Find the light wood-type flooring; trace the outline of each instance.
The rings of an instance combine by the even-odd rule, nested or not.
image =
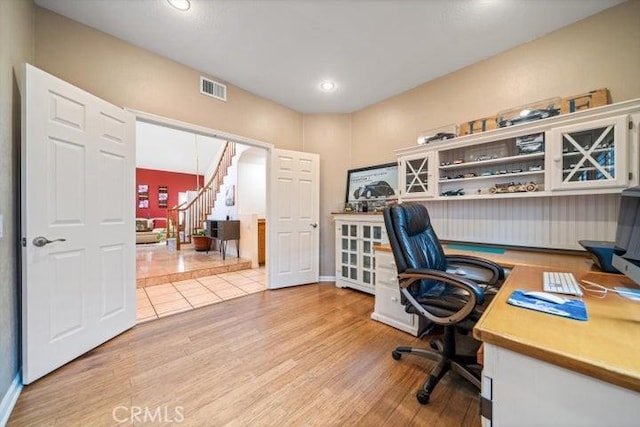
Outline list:
[[[415,394],[434,362],[406,354],[401,361],[392,360],[391,351],[398,345],[427,345],[427,342],[370,319],[373,308],[373,296],[346,289],[338,289],[331,282],[261,292],[140,324],[42,379],[24,388],[9,421],[8,426],[104,426],[117,425],[262,426],[479,426],[477,391],[454,374],[448,374],[436,388],[428,405],[424,406],[416,402]]]

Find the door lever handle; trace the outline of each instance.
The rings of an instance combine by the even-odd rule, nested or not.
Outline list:
[[[48,244],[56,242],[65,242],[66,240],[67,239],[61,238],[52,240],[46,239],[48,238],[41,236],[39,236],[34,238],[32,242],[34,246],[38,247],[42,247]]]
[[[310,227],[317,228],[318,224],[317,223],[313,223],[309,225],[312,226]]]

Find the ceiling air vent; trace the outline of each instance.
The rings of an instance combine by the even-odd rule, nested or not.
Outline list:
[[[226,85],[220,83],[207,78],[200,76],[200,93],[206,95],[210,96],[223,101],[226,101],[227,97],[227,89]]]

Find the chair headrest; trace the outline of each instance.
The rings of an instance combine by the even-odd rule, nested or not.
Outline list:
[[[401,227],[405,229],[409,237],[414,236],[423,232],[431,226],[429,214],[425,206],[421,204],[405,204],[401,205],[398,205],[392,208],[392,216],[397,227]]]

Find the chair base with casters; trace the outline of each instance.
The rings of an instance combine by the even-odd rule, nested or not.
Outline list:
[[[430,344],[433,350],[422,348],[407,347],[401,346],[392,351],[392,356],[394,360],[400,360],[403,354],[410,354],[429,359],[438,362],[436,366],[432,369],[422,388],[416,393],[416,397],[419,403],[424,404],[428,403],[432,392],[438,383],[448,371],[452,370],[467,380],[480,391],[480,376],[482,367],[476,361],[476,357],[471,355],[464,355],[456,354],[455,332],[455,326],[447,326],[444,330],[443,342],[438,339],[433,339]]]

